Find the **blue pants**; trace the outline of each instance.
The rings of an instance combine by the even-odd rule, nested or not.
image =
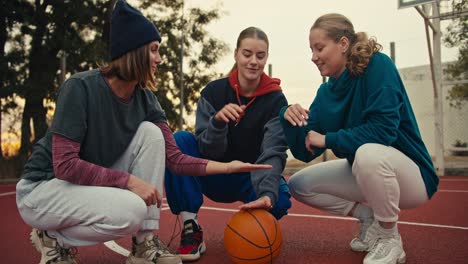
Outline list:
[[[166,168],[165,175],[165,184],[167,201],[173,214],[178,214],[182,211],[197,213],[202,205],[203,201],[203,194],[214,201],[224,203],[230,203],[240,201],[247,203],[258,198],[255,192],[250,179],[250,173],[226,174],[220,174],[200,177],[175,175]],[[270,212],[277,220],[287,214],[287,210],[291,207],[290,195],[288,185],[282,176],[280,183],[278,196],[278,200],[274,205]],[[195,137],[191,133],[184,131],[180,131],[174,134],[174,137],[178,146],[183,153],[195,157],[201,157]]]

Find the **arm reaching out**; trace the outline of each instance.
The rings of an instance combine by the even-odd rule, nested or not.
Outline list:
[[[255,164],[247,163],[235,160],[227,163],[219,162],[210,160],[207,165],[206,170],[207,175],[216,174],[228,174],[246,172],[263,169],[271,169],[272,167],[271,165],[263,164]]]
[[[174,137],[167,123],[163,122],[155,123],[161,130],[165,139],[167,164],[168,169],[172,171],[173,173],[181,175],[187,175],[202,176],[216,174],[227,174],[245,172],[262,169],[270,169],[271,165],[254,164],[237,161],[233,161],[226,163],[203,159],[193,157],[182,153],[176,144]]]

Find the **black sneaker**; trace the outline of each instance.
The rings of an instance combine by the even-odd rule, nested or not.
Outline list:
[[[193,261],[198,260],[201,256],[206,250],[205,244],[203,240],[203,233],[202,228],[193,220],[191,219],[184,222],[184,227],[183,231],[181,235],[181,241],[180,245],[177,250],[176,254],[178,254],[183,261]]]

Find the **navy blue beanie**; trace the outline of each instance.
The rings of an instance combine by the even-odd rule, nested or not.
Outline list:
[[[161,42],[160,34],[154,24],[145,17],[142,13],[131,6],[123,0],[119,0],[116,5],[112,13],[110,33],[110,52],[111,60],[115,60],[130,51],[138,48],[153,41],[157,41]]]

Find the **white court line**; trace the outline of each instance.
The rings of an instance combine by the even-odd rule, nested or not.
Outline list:
[[[451,229],[455,229],[468,230],[468,227],[458,226],[445,225],[431,224],[414,222],[398,221],[398,224],[412,225],[419,226],[434,227]],[[329,216],[323,215],[304,214],[300,214],[288,213],[288,216],[301,217],[313,218],[332,219],[340,220],[353,221],[357,221],[356,219],[348,217]],[[221,211],[236,212],[239,210],[235,209],[219,208],[202,206],[201,208],[203,209],[217,211]]]
[[[440,181],[454,182],[459,181],[468,181],[468,179],[447,179],[439,178]]]
[[[468,190],[451,190],[441,189],[436,192],[441,192],[456,193],[468,193]]]
[[[111,250],[115,252],[124,256],[128,256],[130,253],[131,252],[122,247],[114,241],[113,240],[111,241],[105,242],[104,245]]]
[[[6,192],[4,193],[0,193],[0,198],[2,196],[6,196],[16,194],[16,192]]]
[[[453,229],[468,230],[468,227],[458,226],[443,225],[422,223],[402,221],[398,221],[398,224],[418,226],[431,227]],[[297,217],[315,218],[328,219],[340,220],[351,221],[356,221],[358,220],[348,217],[343,217],[322,215],[304,214],[299,214],[289,213],[288,216]],[[115,252],[124,256],[128,256],[130,252],[126,249],[117,244],[115,241],[109,241],[104,243],[106,247]],[[225,212],[238,212],[238,209],[219,208],[215,207],[203,206],[200,209]],[[163,203],[163,208],[162,206],[161,211],[170,210],[167,204]]]
[[[453,190],[441,189],[436,192],[440,192],[455,193],[468,193],[468,190]],[[16,192],[6,192],[4,193],[0,193],[0,197],[5,196],[16,194]],[[161,200],[166,201],[167,201],[167,199],[165,197]]]

